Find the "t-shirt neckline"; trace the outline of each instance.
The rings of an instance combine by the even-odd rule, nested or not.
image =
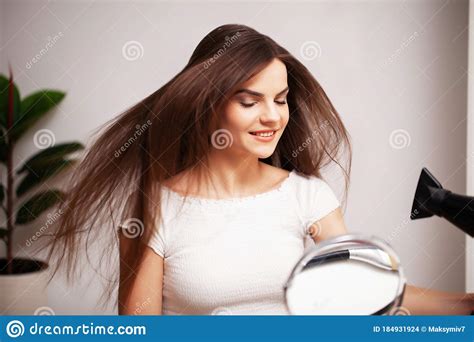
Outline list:
[[[214,204],[235,203],[239,203],[246,202],[262,198],[280,193],[287,187],[291,180],[294,175],[294,170],[291,170],[288,175],[277,187],[258,194],[251,195],[239,197],[225,198],[221,199],[200,197],[194,196],[184,196],[168,187],[163,185],[162,189],[170,195],[174,197],[179,199],[184,200],[189,203],[206,204]]]

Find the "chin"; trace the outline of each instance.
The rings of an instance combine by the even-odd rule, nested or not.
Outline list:
[[[275,150],[273,148],[272,150],[264,151],[250,151],[250,153],[254,155],[260,159],[265,159],[273,155],[273,154]]]
[[[257,146],[245,144],[243,145],[242,146],[242,150],[245,150],[246,154],[249,154],[259,158],[260,159],[265,159],[273,155],[276,149],[276,144],[274,145],[262,146]]]

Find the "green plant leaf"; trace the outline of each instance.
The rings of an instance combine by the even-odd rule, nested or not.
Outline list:
[[[26,176],[22,180],[18,186],[16,190],[16,194],[18,197],[22,195],[36,186],[44,182],[44,181],[71,166],[77,161],[74,160],[59,160],[52,163],[44,168],[39,168],[35,170],[29,170]]]
[[[46,210],[54,206],[62,201],[64,197],[64,193],[58,190],[49,190],[37,194],[33,196],[28,200],[24,203],[21,206],[17,213],[16,220],[16,224],[20,225],[29,223],[33,221],[38,217]]]
[[[0,227],[0,239],[5,239],[7,235],[7,231],[8,232],[6,228],[2,227]]]
[[[65,159],[64,157],[73,152],[83,149],[84,147],[82,144],[75,142],[71,143],[66,143],[53,146],[41,151],[33,156],[23,164],[23,166],[16,172],[19,174],[28,170],[34,173],[37,173],[42,169],[55,162]]]
[[[26,131],[32,126],[50,110],[58,104],[64,98],[65,94],[64,92],[53,90],[40,90],[28,96],[22,100],[20,106],[21,110],[19,116],[15,118],[14,126],[11,131],[11,136],[13,141],[18,140],[22,135]]]
[[[0,125],[6,128],[7,124],[8,100],[9,78],[3,75],[0,75]],[[19,117],[20,112],[21,108],[20,94],[15,84],[14,85],[14,104],[13,108],[14,110],[14,118]]]

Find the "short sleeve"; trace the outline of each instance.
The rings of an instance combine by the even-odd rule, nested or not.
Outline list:
[[[315,222],[323,218],[340,206],[340,202],[329,185],[322,179],[311,175],[310,177],[306,178],[299,190],[298,199],[301,210],[301,215],[304,225],[305,233],[307,233],[311,225]]]
[[[165,256],[165,241],[163,231],[163,229],[158,229],[155,225],[155,228],[153,232],[149,242],[148,241],[148,246],[152,248],[154,251],[156,253],[162,257],[164,258]]]

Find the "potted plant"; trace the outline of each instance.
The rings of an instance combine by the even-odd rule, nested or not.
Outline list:
[[[0,256],[0,314],[37,314],[37,310],[43,308],[47,303],[46,286],[48,265],[40,260],[29,258],[14,257],[13,250],[15,243],[13,234],[17,226],[31,224],[44,212],[53,208],[64,198],[64,194],[58,189],[50,189],[34,191],[52,177],[69,168],[77,161],[67,157],[72,153],[83,149],[83,145],[77,142],[64,143],[53,146],[39,146],[35,143],[41,150],[15,168],[13,164],[14,148],[23,135],[40,119],[61,102],[66,93],[55,90],[43,89],[35,92],[21,99],[18,89],[14,83],[11,68],[9,78],[0,74],[0,210],[3,213],[0,228],[0,243],[5,243],[6,257]],[[41,226],[45,226],[44,221]]]

